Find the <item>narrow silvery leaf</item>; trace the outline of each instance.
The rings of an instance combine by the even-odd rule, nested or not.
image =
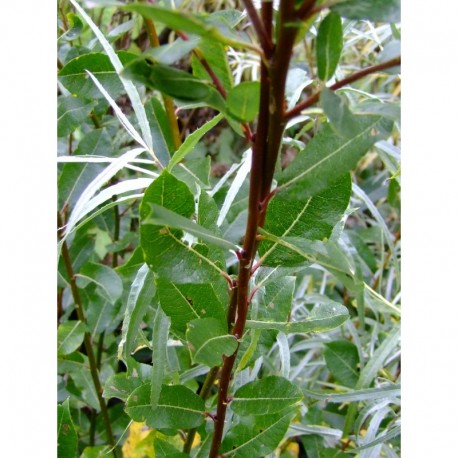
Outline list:
[[[190,153],[197,144],[199,140],[223,118],[223,114],[219,114],[188,136],[178,150],[174,154],[171,159],[169,163],[168,168],[170,170]]]
[[[112,98],[98,80],[91,72],[87,71],[88,74],[94,82],[97,87],[107,100],[110,104],[114,111],[117,117],[126,130],[132,137],[136,141],[147,150],[149,149],[146,144],[130,122],[113,99]]]
[[[118,158],[103,170],[86,188],[77,201],[66,225],[65,234],[70,233],[77,222],[81,219],[82,211],[88,202],[100,188],[131,161],[146,150],[143,148],[135,148],[135,149],[128,151]]]
[[[122,329],[121,340],[118,347],[118,358],[125,360],[131,353],[134,349],[135,338],[139,328],[142,319],[146,311],[148,305],[155,292],[155,285],[153,279],[153,274],[145,263],[139,270],[132,284],[127,303]]]
[[[103,34],[92,20],[75,0],[70,0],[72,4],[91,28],[107,54],[114,68],[118,74],[132,103],[132,106],[135,112],[145,141],[148,146],[147,148],[151,153],[153,150],[153,144],[145,111],[138,92],[136,88],[132,82],[124,78],[120,74],[123,69],[123,65],[108,41]]]
[[[350,317],[346,307],[336,302],[330,301],[329,302],[316,305],[304,321],[281,322],[254,320],[247,320],[246,324],[248,328],[257,329],[272,329],[283,332],[286,334],[291,333],[324,332],[333,329],[341,325]]]
[[[276,339],[278,344],[280,357],[281,367],[281,375],[287,379],[289,378],[290,368],[290,350],[288,341],[287,337],[283,332],[279,332]]]
[[[238,170],[234,179],[227,193],[217,221],[217,225],[221,226],[235,198],[247,176],[250,170],[251,166],[251,149],[244,153],[241,166]]]

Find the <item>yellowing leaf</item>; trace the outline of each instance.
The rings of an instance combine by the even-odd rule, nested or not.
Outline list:
[[[132,423],[129,429],[129,435],[122,448],[123,458],[156,458],[153,441],[144,441],[145,438],[154,433],[153,429],[149,428],[144,422],[132,422]]]

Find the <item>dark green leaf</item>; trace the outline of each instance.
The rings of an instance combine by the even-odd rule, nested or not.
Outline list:
[[[69,405],[69,401],[68,399],[58,406],[58,414],[57,421],[58,429],[57,433],[58,447],[58,458],[75,458],[77,453],[78,437],[71,417]]]
[[[90,71],[99,81],[109,94],[115,99],[125,91],[125,90],[119,77],[113,67],[108,56],[103,53],[90,53],[76,57],[66,64],[58,73],[59,81],[72,93],[81,97],[92,98],[103,98],[103,96],[85,70]],[[135,54],[122,51],[117,53],[122,64],[125,65],[138,57]]]
[[[173,145],[170,150],[167,138],[166,137],[169,133],[170,127],[168,127],[166,132],[163,131],[163,124],[160,123],[157,114],[161,117],[163,109],[159,101],[153,97],[150,101],[145,104],[145,111],[151,130],[151,134],[153,141],[155,155],[164,166],[167,166],[170,160],[171,152],[173,153]]]
[[[292,236],[300,237],[312,240],[322,240],[330,237],[334,226],[340,221],[348,205],[351,193],[351,179],[349,174],[345,174],[329,187],[315,196],[297,200],[286,192],[275,195],[269,204],[266,217],[265,230],[279,237]],[[264,264],[271,266],[285,266],[296,265],[304,261],[301,256],[286,249],[277,243],[262,241],[259,247],[260,254],[264,258]]]
[[[285,435],[289,425],[296,412],[294,411],[289,411],[285,414],[269,415],[261,415],[253,417],[248,417],[230,429],[224,439],[220,450],[225,457],[243,458],[264,457],[273,452]]]
[[[134,390],[140,386],[142,382],[140,378],[128,376],[126,373],[119,373],[111,376],[105,383],[103,391],[103,397],[106,399],[117,398],[125,402],[127,399]]]
[[[144,56],[150,57],[157,62],[166,65],[171,65],[178,61],[188,54],[197,46],[199,46],[200,38],[198,37],[191,37],[190,39],[186,40],[179,38],[171,43],[153,48],[147,51]],[[208,78],[208,74],[204,76]]]
[[[339,14],[330,12],[320,24],[317,37],[316,46],[318,73],[318,77],[323,81],[328,81],[333,75],[337,67],[340,57],[343,45],[343,36],[342,23]]]
[[[265,286],[265,291],[260,301],[260,306],[258,310],[258,318],[275,321],[286,321],[291,312],[296,277],[290,276],[284,276],[286,277],[274,279],[276,281],[268,282]]]
[[[152,107],[154,113],[154,117],[160,127],[158,129],[163,137],[167,145],[170,156],[174,153],[175,149],[172,130],[169,121],[166,111],[159,99],[153,96],[145,106],[148,117],[148,107]],[[152,131],[153,139],[154,143],[154,136],[157,132]],[[168,160],[164,162],[167,164]]]
[[[84,339],[84,335],[86,331],[86,325],[80,321],[67,321],[60,324],[58,328],[58,355],[66,355],[71,353],[79,348],[82,343]]]
[[[378,22],[400,22],[400,0],[373,0],[369,1],[365,0],[345,0],[347,1],[339,2],[331,7],[332,10],[349,19],[363,19]]]
[[[285,378],[277,376],[269,376],[246,384],[236,391],[231,402],[231,409],[239,415],[268,415],[280,412],[296,404],[304,398],[298,387]]]
[[[329,124],[325,124],[319,132],[314,137],[303,151],[301,151],[295,159],[278,178],[280,186],[280,192],[289,192],[298,198],[312,196],[331,185],[340,177],[353,168],[359,160],[374,143],[388,136],[391,132],[393,123],[383,118],[374,116],[357,116],[359,129],[358,134],[350,139],[346,139],[337,134]]]
[[[260,89],[260,83],[256,81],[244,82],[234,87],[229,91],[226,102],[228,113],[236,119],[243,122],[248,121],[253,121],[256,117],[259,111]]]
[[[148,264],[159,276],[163,276],[176,283],[205,283],[211,281],[219,282],[225,268],[225,263],[222,250],[211,250],[202,244],[190,245],[182,239],[183,231],[166,228],[149,224],[142,224],[149,219],[152,204],[158,204],[188,219],[194,212],[194,200],[193,196],[185,184],[174,177],[165,169],[160,176],[149,186],[145,193],[140,209],[141,221],[141,244],[145,254],[145,259]]]
[[[323,437],[316,434],[312,434],[308,435],[305,435],[300,438],[304,446],[307,451],[307,458],[322,458],[322,451],[324,450],[323,441]]]
[[[221,300],[221,293],[214,288],[219,285],[211,284],[177,284],[164,280],[158,280],[157,285],[159,298],[161,306],[165,313],[171,318],[173,330],[180,332],[184,334],[186,330],[186,325],[192,320],[198,318],[214,318],[221,323],[226,325],[225,312],[225,306]]]
[[[230,356],[234,353],[238,345],[237,339],[232,335],[228,335],[227,325],[220,320],[213,318],[204,318],[190,321],[187,325],[189,330],[185,333],[193,362],[203,364],[211,367],[221,365],[223,355]]]
[[[150,426],[156,428],[187,429],[193,428],[198,426],[204,422],[204,416],[205,404],[202,399],[187,387],[180,385],[171,386],[163,385],[161,391],[158,403],[155,409],[151,408],[150,398],[151,392],[151,384],[149,383],[141,386],[134,391],[129,397],[126,404],[126,412],[133,420],[141,422],[145,421]]]
[[[86,263],[77,275],[77,285],[84,288],[88,282],[93,282],[98,288],[101,295],[113,304],[119,299],[122,293],[123,289],[122,281],[118,274],[111,268],[102,264],[90,263]]]
[[[71,133],[88,119],[89,114],[96,104],[96,102],[84,100],[73,96],[67,96],[65,97],[60,97],[58,105],[58,136],[61,137],[65,136]]]
[[[304,321],[290,322],[282,322],[251,320],[247,320],[247,327],[254,329],[272,329],[283,332],[286,334],[291,333],[324,332],[333,329],[341,325],[350,317],[346,307],[336,302],[330,300],[321,304],[317,304]]]
[[[214,40],[238,48],[254,48],[250,43],[242,40],[234,33],[230,29],[231,25],[222,18],[216,16],[212,17],[182,12],[168,8],[164,8],[154,5],[149,5],[137,3],[123,6],[126,11],[134,11],[145,17],[165,24],[172,29],[190,33]]]
[[[328,369],[338,382],[345,386],[354,388],[359,378],[359,372],[358,365],[360,361],[357,347],[351,342],[343,340],[326,343],[326,348],[324,352],[324,355]]]
[[[151,204],[151,212],[149,216],[143,220],[143,225],[151,224],[163,227],[163,228],[170,227],[174,229],[181,229],[195,236],[210,245],[228,250],[233,250],[237,251],[238,247],[234,244],[219,237],[210,231],[186,218],[161,206],[155,204]]]
[[[79,37],[82,33],[83,31],[84,25],[80,18],[72,12],[68,12],[66,16],[67,16],[68,25],[69,27],[65,34],[65,38],[70,41],[74,40]]]

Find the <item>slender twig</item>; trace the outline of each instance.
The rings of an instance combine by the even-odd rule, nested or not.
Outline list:
[[[251,0],[243,0],[248,15],[256,32],[260,42],[262,49],[266,55],[270,53],[273,48],[273,44],[271,38],[267,32],[265,27],[260,18]]]
[[[217,377],[219,370],[219,366],[214,366],[216,367],[211,368],[206,377],[203,384],[199,395],[201,399],[206,400],[210,394],[213,386]],[[183,452],[188,454],[191,450],[197,430],[197,428],[192,428],[188,433],[185,443],[183,447]]]
[[[115,442],[108,413],[107,405],[102,395],[103,389],[100,381],[96,358],[92,346],[91,336],[89,332],[85,332],[83,341],[87,357],[88,357],[91,376],[93,381],[96,393],[98,399],[109,444],[113,447],[115,447]],[[83,323],[87,323],[84,312],[78,288],[76,284],[76,279],[71,260],[68,247],[65,239],[62,244],[62,256],[69,279],[70,286],[78,319]],[[58,223],[59,227],[63,227],[63,222],[58,211]],[[118,456],[115,448],[113,451],[116,457]]]
[[[392,67],[399,66],[401,63],[401,57],[398,57],[379,64],[371,66],[356,72],[329,87],[332,90],[336,90],[354,82],[366,76]],[[321,91],[314,94],[285,113],[285,117],[288,121],[296,116],[300,115],[301,111],[313,105],[318,102],[321,92]]]

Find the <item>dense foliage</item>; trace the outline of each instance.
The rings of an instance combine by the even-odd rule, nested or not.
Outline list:
[[[58,457],[326,457],[400,457],[400,56],[399,0],[284,0],[254,4],[250,0],[132,2],[59,0],[58,7],[58,255]]]

